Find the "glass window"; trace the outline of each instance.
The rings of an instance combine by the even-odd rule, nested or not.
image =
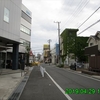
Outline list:
[[[21,26],[20,30],[30,35],[31,34],[31,30],[22,25]]]
[[[90,46],[94,45],[92,44],[94,43],[90,43]]]
[[[6,8],[4,8],[4,21],[9,22],[9,10]]]
[[[23,18],[30,23],[31,23],[31,19],[32,21],[31,17],[29,17],[26,13],[22,11],[22,15],[21,13],[22,18]]]

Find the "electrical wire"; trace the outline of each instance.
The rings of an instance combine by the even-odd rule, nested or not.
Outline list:
[[[94,23],[85,29],[79,33],[77,34],[79,35],[87,30],[99,22],[100,22],[100,19]]]
[[[70,21],[70,18],[71,20],[73,15],[74,17],[75,11],[76,13],[78,8],[82,2],[81,1],[83,0],[81,0],[76,7],[72,13],[71,14],[71,18],[70,16],[68,20],[67,21],[67,22]],[[65,22],[62,27],[64,27],[66,23],[66,20]]]
[[[70,23],[71,25],[70,20],[72,22],[73,19],[76,20],[73,18],[71,17],[75,16],[78,16],[80,13],[85,7],[89,2],[91,0],[85,1],[87,2],[82,2],[82,0],[81,1],[77,6],[74,11],[71,15],[71,16],[67,21],[68,26]],[[63,25],[63,28],[66,24],[66,22],[65,20],[65,25]]]
[[[98,7],[86,20],[77,28],[79,28],[87,21],[100,9],[100,7]]]
[[[88,1],[84,3],[84,5],[79,9],[81,10],[78,10],[74,17],[78,18],[76,17],[79,16],[83,9],[86,7],[90,0],[88,0]],[[68,25],[72,24],[73,21],[77,19],[73,18],[70,24]]]

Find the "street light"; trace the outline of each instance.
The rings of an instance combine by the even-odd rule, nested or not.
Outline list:
[[[56,23],[55,21],[53,22],[58,24],[58,35],[59,47],[59,52],[58,61],[60,65],[60,23],[62,22],[57,21]]]

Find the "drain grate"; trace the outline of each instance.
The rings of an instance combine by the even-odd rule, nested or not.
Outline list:
[[[28,79],[28,77],[24,77],[24,79],[22,81],[13,93],[9,98],[8,100],[18,100],[25,86]]]

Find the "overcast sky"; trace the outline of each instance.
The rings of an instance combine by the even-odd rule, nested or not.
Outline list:
[[[44,44],[48,44],[47,40],[48,41],[50,39],[52,40],[51,44],[51,48],[53,48],[56,42],[57,43],[58,41],[58,34],[57,27],[58,29],[57,23],[54,23],[54,21],[58,21],[61,22],[60,25],[60,34],[62,33],[65,28],[73,28],[77,29],[94,11],[100,6],[100,0],[22,0],[22,2],[32,13],[32,31],[31,42],[32,42],[31,46],[33,53],[42,53],[43,45]],[[91,25],[100,19],[100,8],[86,23],[79,28],[78,34]],[[79,36],[85,36],[96,35],[94,34],[98,31],[100,31],[100,22],[90,28],[86,31],[80,34]]]

